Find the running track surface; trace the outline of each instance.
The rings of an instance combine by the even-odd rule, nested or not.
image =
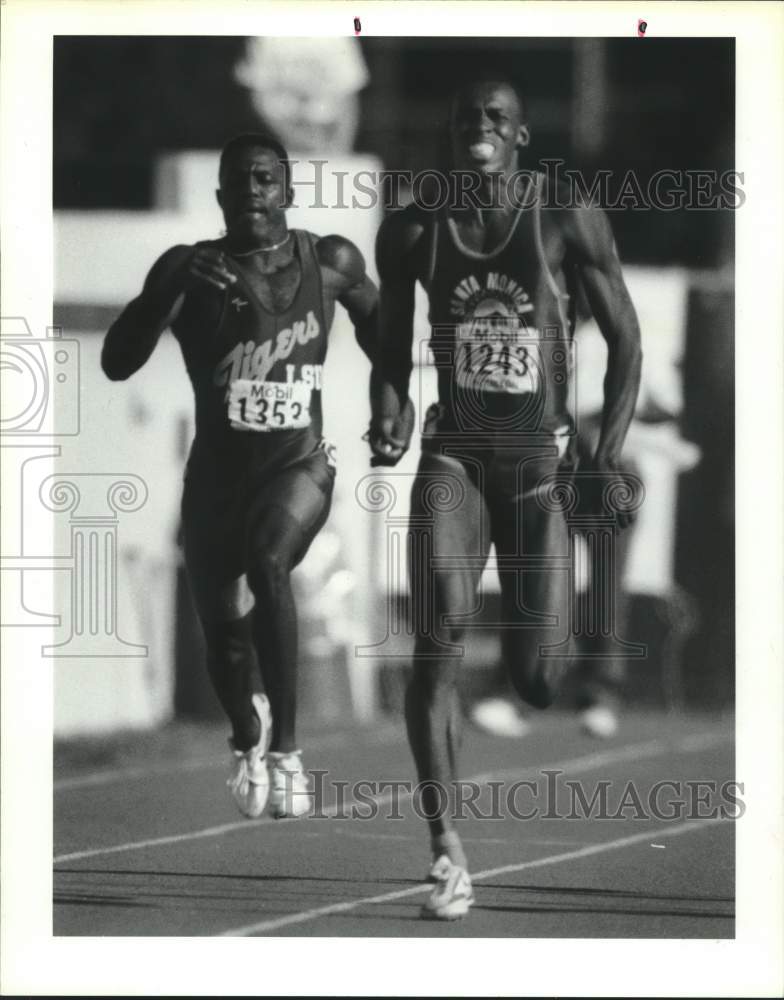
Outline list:
[[[425,825],[405,798],[397,806],[402,819],[392,819],[388,791],[370,819],[351,818],[351,782],[412,779],[412,768],[400,721],[365,729],[302,733],[306,768],[329,772],[322,782],[321,816],[292,821],[246,820],[236,811],[225,784],[228,765],[224,727],[175,725],[155,734],[55,751],[54,934],[59,935],[225,935],[656,938],[731,938],[734,934],[734,822],[726,819],[631,819],[590,818],[482,819],[469,816],[459,824],[474,880],[476,903],[466,919],[452,924],[419,920],[429,856]],[[615,739],[599,743],[582,734],[572,716],[546,713],[534,716],[532,731],[521,740],[490,738],[467,727],[460,759],[463,777],[503,780],[502,797],[515,779],[536,780],[540,798],[523,789],[517,802],[520,811],[546,806],[544,769],[558,770],[559,796],[552,811],[563,817],[571,808],[562,782],[578,779],[589,799],[599,781],[607,781],[609,810],[615,813],[630,780],[644,805],[651,786],[658,781],[726,781],[734,778],[733,720],[657,714],[626,716]],[[343,811],[338,807],[334,782],[348,782]],[[486,814],[491,801],[483,796],[476,805]],[[373,807],[361,803],[357,812],[367,814]]]

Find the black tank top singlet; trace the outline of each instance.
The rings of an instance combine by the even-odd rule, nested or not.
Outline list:
[[[316,236],[294,229],[301,274],[300,284],[289,307],[275,314],[263,304],[222,239],[207,243],[224,251],[230,268],[239,279],[223,292],[203,285],[189,293],[173,330],[179,342],[195,395],[196,433],[189,461],[189,473],[197,469],[229,476],[286,465],[314,451],[322,435],[321,383],[328,333],[323,301],[321,273],[315,250]]]
[[[439,401],[443,406],[437,429],[490,435],[551,432],[572,422],[567,409],[568,382],[571,373],[573,324],[568,295],[561,290],[547,267],[542,243],[541,220],[541,174],[531,177],[532,188],[515,215],[505,239],[493,250],[482,254],[463,245],[454,218],[441,215],[434,220],[431,237],[428,283],[432,353],[438,372]]]

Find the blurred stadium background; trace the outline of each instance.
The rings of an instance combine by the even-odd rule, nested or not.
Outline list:
[[[63,448],[63,473],[135,474],[146,482],[149,497],[139,510],[118,518],[116,637],[126,655],[59,656],[55,661],[55,734],[61,738],[158,725],[176,717],[217,718],[220,712],[207,684],[200,639],[184,580],[178,543],[180,483],[193,425],[190,389],[174,338],[165,336],[148,366],[126,383],[110,384],[99,371],[101,336],[124,304],[137,293],[152,261],[171,244],[217,235],[222,223],[214,199],[218,150],[231,135],[266,123],[283,132],[293,158],[326,158],[329,185],[339,171],[425,170],[440,161],[448,97],[458,83],[487,69],[518,81],[529,100],[533,161],[557,157],[591,177],[600,168],[620,177],[633,168],[642,184],[657,170],[734,169],[734,52],[732,39],[496,39],[362,38],[302,40],[300,56],[274,38],[60,37],[54,43],[54,157],[55,323],[79,342],[81,427],[78,441]],[[733,220],[731,211],[612,211],[611,220],[643,330],[646,380],[629,445],[649,495],[633,543],[625,582],[632,599],[627,639],[649,645],[649,657],[629,665],[625,696],[638,705],[695,709],[732,708],[734,687],[733,374]],[[339,452],[338,488],[330,521],[297,574],[302,623],[301,711],[319,723],[352,716],[365,723],[397,708],[410,640],[405,629],[383,641],[406,582],[387,573],[386,544],[400,524],[359,509],[355,490],[369,472],[362,436],[367,422],[367,366],[353,342],[346,315],[338,313],[326,368],[325,425]],[[383,209],[307,209],[307,195],[290,217],[290,225],[346,235],[360,245],[374,277],[373,242]],[[587,413],[598,405],[604,350],[591,321],[578,333],[578,403]],[[499,652],[494,639],[479,632],[469,646],[464,690],[477,695],[492,685]],[[77,575],[62,571],[58,599],[63,643],[72,632]],[[59,513],[61,557],[70,552],[73,514]],[[432,373],[422,367],[412,394],[431,398]],[[415,447],[397,472],[412,473],[418,456]],[[428,335],[420,302],[416,339]],[[356,648],[379,644],[374,655],[356,656]],[[405,518],[405,487],[393,516]]]

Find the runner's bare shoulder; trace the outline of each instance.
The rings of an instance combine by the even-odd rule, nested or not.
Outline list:
[[[410,277],[415,279],[424,273],[423,269],[427,261],[427,235],[432,223],[432,214],[413,203],[405,208],[394,212],[385,218],[379,230],[376,242],[376,255],[378,271],[382,278],[389,277]]]
[[[143,294],[155,294],[165,288],[177,271],[183,267],[195,248],[191,245],[175,245],[162,253],[151,267],[145,280]]]
[[[542,205],[546,209],[544,221],[547,226],[556,226],[568,246],[573,250],[585,250],[601,255],[611,251],[614,243],[610,225],[606,213],[602,207],[599,189],[585,189],[559,178],[555,180],[545,173],[542,184]]]
[[[339,235],[334,234],[318,238],[315,246],[317,258],[322,268],[326,268],[335,273],[339,282],[347,288],[357,285],[363,280],[366,274],[366,266],[364,258],[359,249],[348,239]]]

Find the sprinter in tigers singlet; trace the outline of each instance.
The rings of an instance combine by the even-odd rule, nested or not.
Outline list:
[[[289,305],[280,312],[271,311],[254,288],[252,255],[233,254],[225,239],[198,244],[222,253],[236,280],[226,292],[204,285],[187,296],[172,329],[179,342],[195,395],[196,434],[189,462],[189,474],[198,475],[203,465],[212,477],[218,464],[227,479],[252,470],[261,476],[305,457],[316,449],[322,433],[321,387],[328,332],[334,310],[324,307],[321,270],[316,250],[317,236],[293,229],[290,234],[301,269],[300,283]]]
[[[431,329],[430,346],[438,374],[438,399],[425,416],[420,464],[413,484],[409,546],[415,652],[412,675],[406,694],[407,729],[420,780],[431,836],[433,889],[421,916],[446,920],[465,915],[473,899],[466,858],[454,824],[458,721],[455,678],[464,652],[461,642],[482,604],[477,591],[492,543],[496,550],[502,599],[500,631],[505,663],[514,686],[525,701],[542,708],[552,701],[568,657],[568,536],[556,473],[571,462],[574,427],[568,405],[572,358],[572,303],[575,281],[581,282],[609,348],[603,426],[592,464],[610,482],[617,476],[617,461],[637,396],[641,357],[637,320],[623,281],[608,222],[601,211],[585,208],[549,209],[545,179],[537,173],[518,170],[518,155],[530,141],[523,101],[512,85],[488,80],[464,87],[454,99],[449,122],[452,147],[451,204],[440,214],[415,203],[385,219],[376,244],[381,279],[380,336],[369,437],[375,464],[396,464],[408,446],[396,431],[410,381],[415,284],[418,280],[429,296]]]
[[[292,198],[287,151],[272,137],[251,134],[232,139],[221,154],[218,197],[228,231],[222,239],[171,248],[154,264],[140,296],[129,304],[106,335],[101,363],[110,379],[126,379],[148,360],[162,332],[170,326],[179,341],[195,396],[196,432],[186,471],[182,510],[186,567],[205,636],[209,673],[232,728],[232,774],[228,782],[240,810],[250,817],[260,816],[268,802],[275,817],[302,815],[311,806],[296,733],[297,621],[289,573],[302,558],[328,515],[335,473],[333,451],[322,439],[321,375],[336,300],[346,306],[362,350],[373,360],[376,337],[377,294],[357,247],[339,236],[320,237],[287,229],[285,211]]]

